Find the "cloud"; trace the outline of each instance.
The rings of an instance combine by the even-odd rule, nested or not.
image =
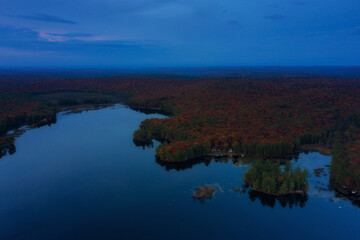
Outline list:
[[[86,33],[79,33],[75,32],[65,33],[53,33],[43,32],[39,32],[39,35],[43,38],[48,40],[49,41],[59,41],[78,40],[83,40],[90,41],[101,40],[105,40],[105,38],[97,36],[97,35]]]
[[[7,41],[16,41],[20,40],[24,41],[39,40],[39,33],[29,28],[17,28],[12,26],[0,25],[0,36],[1,34],[0,42]]]
[[[64,40],[57,43],[59,46],[64,42],[63,44],[69,46],[74,45],[78,46],[82,44],[88,46],[93,46],[97,44],[102,45],[107,45],[111,48],[118,46],[134,46],[139,45],[140,41],[113,40],[104,40],[100,38],[100,40],[96,39],[92,41],[87,40],[87,41],[78,38],[90,38],[96,36],[96,35],[85,33],[78,33],[74,32],[66,33],[44,33],[40,31],[29,28],[19,28],[12,26],[6,26],[0,25],[0,47],[18,46],[19,45],[25,46],[36,45],[41,46],[39,45],[45,46],[43,47],[57,45],[53,42],[58,42],[47,38],[50,37],[57,37],[64,38]]]
[[[40,30],[36,30],[29,28],[16,28],[18,27],[0,25],[0,33],[1,37],[0,41],[12,41],[16,42],[21,41],[58,41],[81,40],[92,41],[99,40],[107,40],[104,38],[93,34],[87,33],[70,32],[68,33],[55,33],[43,32]]]
[[[279,21],[284,20],[287,18],[285,15],[278,14],[275,14],[271,15],[265,16],[266,19]]]
[[[356,37],[356,38],[360,37],[360,26],[356,26],[356,27],[340,29],[326,30],[320,30],[312,32],[306,36],[310,37],[308,38],[322,38],[326,37],[327,38],[340,39],[344,39],[350,37]]]
[[[69,20],[68,20],[54,16],[46,14],[39,13],[35,15],[19,15],[15,16],[15,17],[27,20],[37,21],[46,22],[58,23],[65,24],[77,24],[76,22]]]
[[[31,61],[47,56],[51,53],[51,57],[48,62],[43,63],[46,65],[65,57],[71,59],[72,63],[77,64],[83,63],[96,64],[108,64],[112,65],[119,64],[131,64],[135,62],[145,63],[151,63],[157,60],[159,55],[163,54],[164,48],[152,42],[137,40],[106,40],[88,39],[84,40],[80,37],[86,37],[91,38],[96,36],[91,34],[83,33],[46,33],[55,37],[66,38],[62,41],[58,41],[43,37],[43,33],[33,29],[27,28],[18,28],[11,26],[6,26],[0,25],[0,51],[0,64],[7,64],[5,57],[14,57],[15,65],[26,59],[19,58],[23,52],[23,56],[27,58],[27,64],[31,65]],[[70,61],[65,64],[70,64]]]
[[[80,33],[72,32],[70,33],[47,33],[48,35],[53,36],[59,36],[71,38],[80,37],[92,37],[96,35],[85,33]]]

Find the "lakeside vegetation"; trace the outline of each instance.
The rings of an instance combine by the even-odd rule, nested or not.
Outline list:
[[[360,123],[359,119],[353,119],[348,122],[347,126],[344,126],[344,131],[338,131],[334,144],[333,151],[333,155],[331,164],[330,169],[331,181],[338,186],[337,189],[342,193],[346,195],[360,195],[360,163],[359,165],[360,157],[360,141],[358,140],[360,133]]]
[[[134,142],[150,142],[155,138],[163,143],[155,150],[159,161],[173,162],[186,161],[217,153],[266,159],[284,157],[300,151],[303,145],[314,145],[332,148],[337,134],[343,150],[339,151],[335,145],[331,174],[333,180],[352,191],[360,192],[360,136],[359,132],[360,102],[360,83],[358,79],[344,79],[313,77],[302,78],[292,77],[283,77],[273,78],[264,76],[260,78],[191,77],[149,76],[123,76],[125,77],[62,79],[25,80],[19,79],[0,79],[0,141],[2,153],[14,146],[14,139],[6,133],[23,125],[39,126],[56,122],[56,113],[63,110],[87,106],[103,105],[120,102],[134,108],[158,110],[167,114],[169,118],[145,120],[134,134]]]
[[[300,194],[305,194],[308,189],[308,181],[307,183],[308,172],[297,167],[293,171],[291,168],[291,163],[287,161],[283,170],[282,170],[279,163],[268,160],[256,160],[249,170],[247,170],[244,174],[243,180],[247,183],[251,185],[252,190],[268,194],[275,195]]]

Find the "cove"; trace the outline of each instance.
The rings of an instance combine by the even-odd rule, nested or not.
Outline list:
[[[234,161],[227,159],[213,159],[180,165],[163,164],[156,161],[154,147],[136,147],[132,140],[132,135],[143,119],[164,116],[157,114],[147,114],[135,111],[120,105],[107,108],[74,114],[59,113],[57,123],[25,132],[16,142],[16,153],[0,158],[0,239],[184,239],[323,239],[355,239],[360,231],[360,210],[348,200],[337,197],[334,192],[318,190],[319,186],[327,190],[329,175],[316,177],[313,168],[324,168],[329,164],[331,157],[316,152],[302,153],[292,161],[293,166],[299,166],[308,170],[310,187],[307,198],[301,199],[290,198],[276,199],[257,194],[248,189],[241,193],[234,192],[234,188],[243,186],[242,173],[250,166],[248,161]],[[202,202],[193,200],[191,195],[195,187],[211,183],[217,190],[213,197]]]

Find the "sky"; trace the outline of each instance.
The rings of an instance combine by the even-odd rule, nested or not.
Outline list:
[[[0,0],[0,67],[47,68],[115,68],[238,66],[353,66],[360,65],[360,0],[172,0]]]

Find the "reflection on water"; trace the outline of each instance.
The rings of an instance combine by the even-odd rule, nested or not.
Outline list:
[[[189,160],[185,162],[170,162],[162,161],[157,158],[155,160],[157,164],[165,168],[166,171],[176,170],[177,171],[185,170],[193,168],[195,165],[199,165],[203,164],[208,167],[210,163],[227,163],[231,164],[235,167],[246,167],[246,168],[252,163],[254,159],[250,158],[227,158],[223,157],[215,158],[205,157],[203,158],[198,158]],[[136,145],[145,148],[144,145],[139,144],[141,145]]]
[[[308,170],[310,187],[308,194],[304,199],[300,196],[272,197],[254,192],[243,184],[242,174],[251,165],[251,159],[200,159],[181,164],[167,163],[156,161],[154,147],[150,145],[144,148],[135,146],[132,140],[132,134],[143,120],[150,117],[164,117],[156,114],[146,115],[121,106],[68,115],[59,115],[57,124],[30,130],[16,140],[16,154],[4,156],[0,162],[0,239],[46,239],[218,239],[234,239],[240,237],[246,239],[289,239],[331,239],[335,236],[339,236],[343,239],[352,239],[360,233],[360,211],[348,201],[341,198],[328,189],[329,175],[317,177],[314,172],[314,168],[324,168],[327,174],[326,165],[330,163],[330,157],[314,152],[306,154],[302,152],[297,159],[291,159],[293,167],[299,166]],[[216,190],[212,197],[203,202],[193,200],[192,193],[197,186],[213,185]],[[293,234],[298,231],[301,225],[301,234]],[[160,144],[154,140],[154,146]]]
[[[301,208],[305,206],[305,204],[308,199],[308,195],[291,194],[280,196],[275,196],[269,195],[255,191],[253,191],[249,185],[239,181],[236,186],[241,185],[241,187],[237,187],[231,188],[228,186],[226,190],[236,192],[240,194],[246,194],[250,198],[252,202],[259,200],[263,206],[274,208],[277,201],[282,208],[288,207],[290,208],[297,207],[297,206]],[[235,167],[242,168],[241,172],[247,169],[252,164],[253,160],[249,158],[217,158],[213,159],[209,158],[204,158],[200,159],[197,159],[185,162],[176,163],[172,162],[166,162],[155,159],[158,164],[166,169],[166,171],[174,170],[178,171],[190,169],[198,164],[202,164],[207,167],[212,163],[224,163],[231,164]],[[200,199],[201,203],[206,203],[210,199]],[[219,187],[216,187],[216,192],[219,192]],[[220,186],[217,184],[213,184],[213,186]],[[224,192],[223,188],[221,192]],[[313,182],[310,183],[313,184]]]
[[[143,141],[139,141],[133,140],[134,145],[138,147],[142,147],[143,150],[147,149],[145,148],[150,148],[150,149],[154,147],[154,143],[153,140]]]
[[[203,164],[206,166],[208,166],[213,160],[209,158],[202,158],[194,159],[184,162],[168,162],[162,161],[157,158],[155,160],[157,164],[158,164],[163,167],[167,171],[173,170],[180,171],[190,169],[194,167],[192,166],[199,164]]]
[[[308,180],[309,184],[309,189],[306,195],[301,195],[296,194],[281,196],[269,196],[269,195],[251,190],[251,187],[245,184],[241,188],[237,187],[228,190],[234,190],[243,194],[247,193],[252,202],[258,199],[265,206],[273,208],[276,204],[277,201],[281,207],[290,207],[288,208],[298,207],[303,208],[309,196],[325,199],[332,202],[338,202],[340,199],[352,202],[353,205],[360,207],[360,199],[357,197],[345,196],[335,190],[335,188],[330,185],[330,162],[331,156],[326,156],[314,151],[307,151],[294,155],[293,158],[277,160],[273,161],[279,161],[283,167],[287,161],[291,161],[294,169],[297,166],[307,170],[309,174]],[[163,167],[167,171],[175,170],[176,171],[181,171],[188,170],[197,165],[203,165],[207,167],[212,163],[226,163],[231,164],[235,167],[242,168],[242,172],[247,169],[255,159],[245,157],[231,158],[224,157],[214,158],[209,158],[207,157],[195,159],[185,162],[168,162],[162,161],[156,158],[156,163]],[[320,169],[321,170],[320,174],[316,171]],[[204,204],[207,201],[203,201]],[[139,146],[144,146],[140,144]]]
[[[330,189],[334,192],[335,196],[334,198],[331,198],[331,201],[334,202],[345,201],[349,201],[355,206],[359,208],[360,208],[360,198],[356,196],[352,196],[346,195],[338,191],[337,190],[335,187],[330,187]]]
[[[307,194],[303,195],[297,194],[292,194],[277,196],[273,196],[258,192],[250,190],[249,192],[248,190],[249,197],[253,202],[257,200],[259,200],[263,206],[274,208],[276,204],[277,201],[281,207],[286,208],[284,207],[288,207],[291,209],[294,207],[298,207],[302,208],[305,207],[305,204],[308,199],[308,195]]]

